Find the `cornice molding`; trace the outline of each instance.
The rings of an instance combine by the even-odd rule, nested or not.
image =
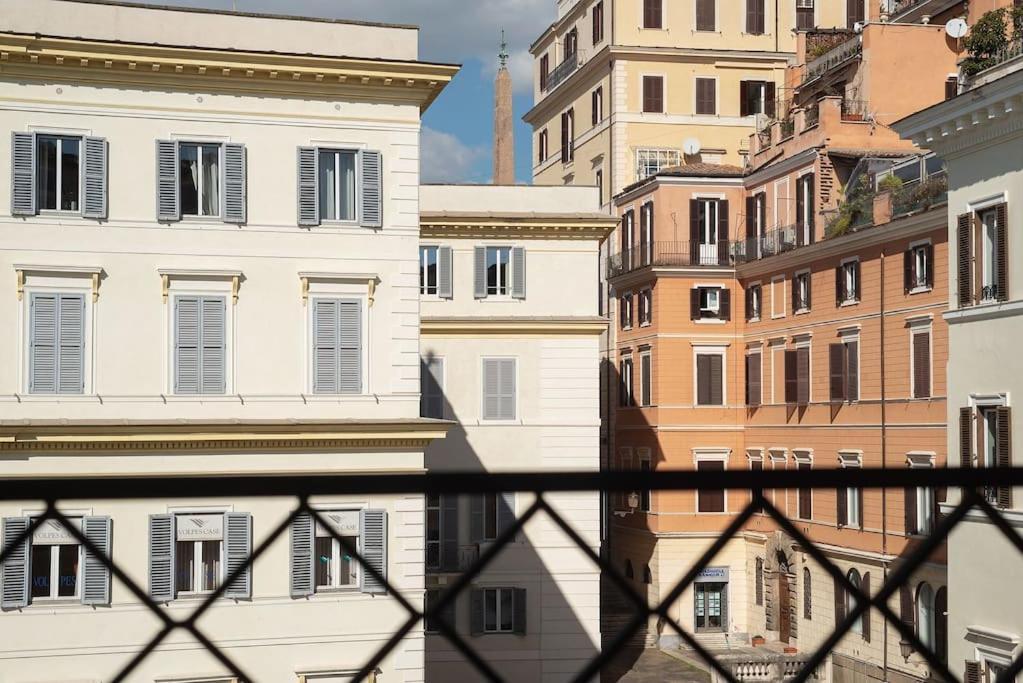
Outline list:
[[[421,336],[468,336],[472,337],[493,336],[521,336],[598,335],[607,331],[609,323],[607,319],[586,317],[577,319],[565,318],[536,319],[492,318],[433,318],[423,317],[421,321]]]
[[[617,217],[609,216],[605,219],[592,218],[580,219],[525,219],[478,217],[422,217],[420,223],[420,236],[424,239],[448,238],[465,239],[481,238],[536,239],[559,239],[602,240],[610,234],[619,221]]]

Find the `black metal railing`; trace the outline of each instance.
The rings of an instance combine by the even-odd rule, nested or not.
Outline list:
[[[1023,487],[1023,468],[915,469],[850,469],[708,471],[488,473],[373,475],[136,478],[90,477],[85,487],[81,478],[22,478],[0,482],[0,501],[40,501],[43,512],[0,550],[0,565],[21,548],[47,519],[58,521],[160,621],[157,633],[110,681],[128,680],[148,656],[173,633],[186,631],[239,682],[260,681],[259,672],[247,671],[238,653],[231,657],[202,631],[200,618],[223,597],[226,589],[256,562],[300,514],[320,515],[308,502],[314,496],[498,494],[511,491],[530,494],[530,504],[521,506],[519,514],[425,610],[418,609],[360,554],[350,541],[324,522],[323,526],[407,613],[407,617],[352,678],[357,683],[365,680],[427,617],[478,673],[478,680],[507,680],[443,616],[460,593],[466,590],[531,521],[544,516],[583,553],[632,610],[617,633],[606,639],[601,649],[570,680],[589,682],[614,661],[652,618],[690,647],[720,679],[733,683],[746,677],[740,667],[718,658],[674,617],[676,603],[731,541],[753,521],[768,522],[789,536],[801,552],[812,558],[849,600],[848,612],[836,621],[833,631],[803,657],[781,661],[782,679],[798,683],[814,678],[838,644],[869,612],[877,613],[928,666],[931,680],[959,681],[944,658],[922,642],[914,626],[896,614],[889,603],[944,546],[949,535],[969,514],[990,524],[1009,543],[1005,548],[1023,556],[1023,538],[983,493],[985,487]],[[253,499],[295,498],[296,506],[227,577],[219,589],[203,599],[188,616],[177,618],[161,606],[58,508],[72,501],[150,501],[188,498]],[[738,491],[727,525],[677,582],[653,605],[615,565],[596,551],[547,499],[550,493],[599,491],[619,495],[645,491]],[[764,491],[808,489],[906,490],[960,486],[960,500],[944,507],[930,534],[916,537],[882,579],[879,588],[864,591],[809,538],[806,522],[793,523]],[[1022,654],[999,674],[995,683],[1008,683],[1023,671]],[[16,623],[17,614],[0,619],[8,624]],[[973,584],[983,585],[982,575]]]
[[[771,229],[759,236],[737,241],[733,245],[731,250],[736,263],[745,263],[787,252],[804,245],[807,241],[797,225],[789,225]]]
[[[733,243],[729,241],[708,242],[690,241],[674,241],[670,242],[656,241],[651,243],[643,244],[622,251],[609,257],[607,267],[608,277],[616,277],[648,266],[672,267],[711,266],[720,267],[733,265],[731,251]]]
[[[578,69],[580,60],[578,50],[567,55],[561,63],[551,71],[548,76],[546,92],[552,91],[562,83]]]

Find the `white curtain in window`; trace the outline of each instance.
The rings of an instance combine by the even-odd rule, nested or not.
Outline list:
[[[203,215],[214,216],[219,215],[220,211],[219,184],[220,174],[219,161],[220,147],[203,147],[203,195],[201,199]]]
[[[342,196],[342,200],[340,216],[342,220],[356,220],[355,203],[355,165],[356,155],[352,154],[340,154],[340,184]]]

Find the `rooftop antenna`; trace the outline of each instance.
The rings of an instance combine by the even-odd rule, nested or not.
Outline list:
[[[505,32],[502,28],[502,36],[501,49],[499,54],[500,68],[506,68],[509,55],[507,51],[507,45],[505,37]]]

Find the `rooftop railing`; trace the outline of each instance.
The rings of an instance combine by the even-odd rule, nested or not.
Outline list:
[[[804,83],[818,77],[839,65],[862,54],[862,40],[860,35],[853,33],[850,37],[807,63]]]
[[[729,241],[708,242],[690,241],[656,241],[626,249],[610,256],[608,260],[608,277],[616,277],[648,266],[673,267],[688,267],[699,266],[728,267],[733,264],[731,248],[733,243]]]

